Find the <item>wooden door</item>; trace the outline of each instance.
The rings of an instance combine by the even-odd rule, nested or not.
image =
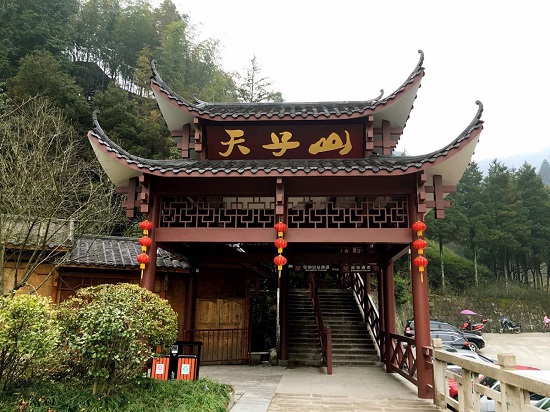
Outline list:
[[[243,330],[244,326],[245,300],[238,298],[225,298],[223,299],[197,299],[195,322],[195,340],[199,340],[203,342],[203,350],[201,358],[203,362],[239,362],[245,359],[248,345],[248,336]]]

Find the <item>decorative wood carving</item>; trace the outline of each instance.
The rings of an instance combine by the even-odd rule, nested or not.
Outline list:
[[[445,216],[444,209],[450,207],[451,204],[449,200],[445,200],[444,197],[445,194],[456,192],[457,188],[456,186],[443,186],[442,181],[442,175],[433,175],[433,186],[427,186],[425,189],[427,193],[433,193],[434,200],[426,202],[427,207],[435,209],[435,219],[443,219]]]

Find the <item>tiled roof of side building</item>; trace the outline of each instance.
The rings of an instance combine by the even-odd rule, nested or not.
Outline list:
[[[473,132],[482,126],[483,122],[481,118],[483,106],[478,100],[478,110],[472,121],[456,139],[441,149],[428,154],[415,156],[395,156],[373,155],[364,158],[331,160],[327,159],[290,159],[268,160],[195,160],[182,159],[174,160],[154,160],[141,158],[130,154],[108,138],[101,128],[94,113],[95,128],[88,134],[97,140],[96,144],[103,145],[105,149],[115,155],[120,161],[144,171],[163,174],[169,172],[176,174],[206,174],[223,175],[249,173],[256,174],[285,173],[311,173],[334,174],[343,172],[378,173],[382,171],[389,172],[406,172],[411,168],[419,169],[428,163],[435,163],[438,158],[447,156],[451,150],[460,148],[462,142],[468,139]]]
[[[136,258],[142,251],[137,238],[103,236],[99,237],[87,236],[82,236],[75,239],[74,245],[61,266],[88,266],[120,268],[139,267],[139,264]],[[159,247],[157,250],[157,268],[164,268],[174,270],[186,270],[190,267],[187,259],[183,256],[171,253]]]
[[[196,99],[196,103],[191,102],[178,95],[164,82],[156,69],[155,62],[151,62],[152,72],[151,82],[157,86],[168,98],[173,100],[190,112],[194,112],[197,116],[214,118],[219,117],[223,119],[242,117],[246,119],[255,118],[281,118],[285,117],[296,118],[309,118],[320,119],[332,117],[345,117],[357,115],[381,105],[385,105],[392,100],[410,84],[424,70],[422,66],[424,58],[423,52],[419,49],[420,57],[418,63],[410,75],[400,87],[391,94],[382,99],[383,89],[379,96],[370,100],[343,102],[305,102],[301,103],[293,102],[247,103],[214,103],[206,102]]]

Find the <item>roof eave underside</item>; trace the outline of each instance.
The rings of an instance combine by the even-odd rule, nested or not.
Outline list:
[[[401,157],[389,156],[372,156],[362,159],[328,160],[318,161],[312,160],[234,161],[224,160],[216,161],[182,160],[155,160],[139,158],[130,154],[109,139],[99,125],[94,114],[95,128],[87,134],[98,159],[111,181],[118,187],[127,186],[130,178],[145,174],[168,177],[258,177],[275,176],[279,177],[290,176],[375,176],[409,174],[425,170],[428,175],[441,174],[444,178],[444,185],[456,185],[464,172],[475,150],[483,124],[481,117],[483,106],[478,101],[479,107],[475,117],[465,130],[454,140],[443,148],[426,155]]]

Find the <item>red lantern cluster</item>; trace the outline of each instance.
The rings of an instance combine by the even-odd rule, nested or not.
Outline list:
[[[147,249],[152,243],[152,239],[148,236],[154,225],[149,220],[145,220],[140,223],[139,227],[143,232],[143,236],[137,241],[141,246],[142,253],[137,256],[137,260],[140,265],[141,273],[142,278],[143,276],[143,271],[146,265],[150,259],[147,253]]]
[[[274,244],[277,249],[279,254],[274,258],[274,264],[277,266],[279,278],[281,275],[282,267],[287,263],[287,259],[282,254],[283,249],[287,247],[287,241],[283,237],[284,233],[287,229],[287,225],[282,222],[277,222],[274,227],[277,233],[277,238],[274,243]]]
[[[423,281],[423,273],[428,263],[428,259],[424,256],[424,250],[427,246],[427,242],[423,239],[423,233],[427,227],[425,223],[421,221],[416,221],[412,226],[412,228],[418,238],[413,242],[413,246],[418,252],[418,256],[413,260],[413,264],[419,268],[420,273],[421,277],[421,281]]]

